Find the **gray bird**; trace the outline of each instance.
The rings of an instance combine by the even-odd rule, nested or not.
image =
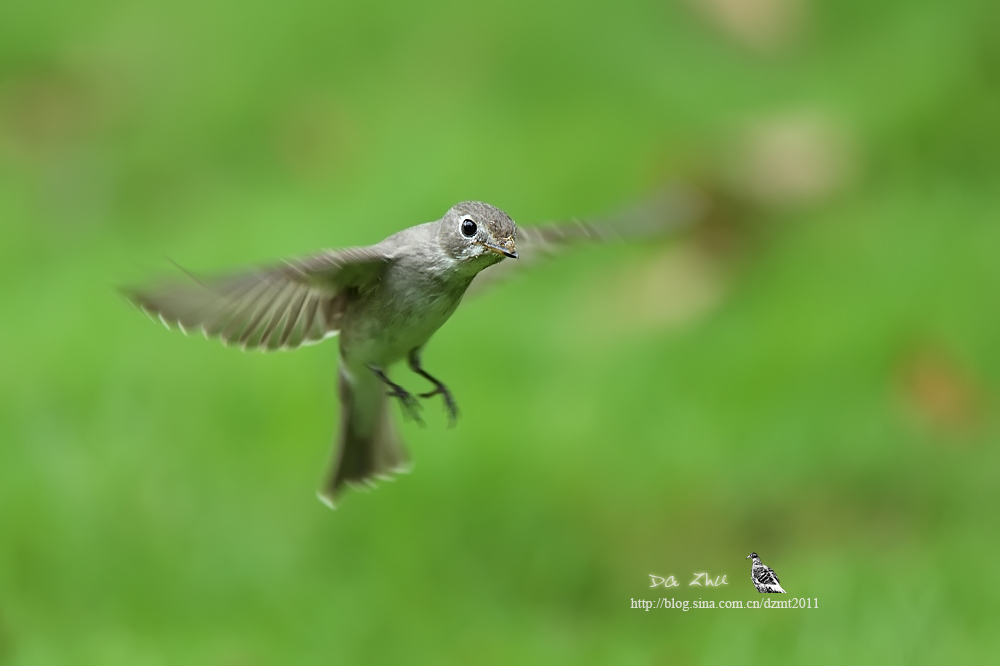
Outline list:
[[[453,424],[459,410],[447,386],[421,366],[421,352],[431,336],[450,317],[478,273],[508,258],[518,259],[521,244],[531,248],[532,257],[548,255],[552,248],[579,240],[606,239],[621,235],[636,236],[653,229],[689,222],[693,208],[684,196],[670,198],[669,216],[657,207],[645,207],[640,215],[628,217],[629,224],[597,226],[579,222],[533,228],[521,237],[515,224],[503,210],[482,202],[462,202],[450,208],[440,220],[407,228],[372,246],[333,250],[227,276],[162,284],[148,288],[125,289],[126,297],[147,314],[186,333],[194,331],[246,350],[284,350],[316,342],[340,334],[339,396],[342,408],[339,435],[327,478],[318,493],[321,500],[333,508],[345,485],[368,484],[409,468],[409,459],[389,413],[389,398],[396,398],[407,415],[419,421],[418,399],[388,377],[388,369],[405,357],[411,370],[434,385],[421,399],[440,395]]]
[[[756,553],[751,553],[746,559],[752,559],[751,578],[754,585],[759,593],[787,593],[781,586],[780,582],[774,571],[770,568],[763,564]]]

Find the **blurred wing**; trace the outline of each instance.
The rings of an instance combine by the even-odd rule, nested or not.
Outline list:
[[[705,198],[694,190],[677,186],[663,192],[633,207],[610,216],[586,221],[576,220],[531,227],[517,227],[516,246],[519,257],[516,261],[508,259],[482,271],[474,280],[468,294],[477,293],[497,282],[513,275],[521,269],[539,264],[571,246],[582,243],[601,243],[644,240],[660,238],[693,225],[705,217],[707,207]]]
[[[244,349],[276,350],[293,348],[318,341],[337,333],[347,293],[351,288],[360,288],[379,277],[391,258],[382,251],[372,248],[350,248],[287,261],[281,264],[226,276],[168,283],[146,289],[124,290],[128,299],[152,317],[159,318],[168,328],[175,325],[186,333],[196,329],[209,338],[219,338],[226,344],[237,345]]]

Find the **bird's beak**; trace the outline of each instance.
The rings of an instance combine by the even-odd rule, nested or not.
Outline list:
[[[751,555],[749,555],[745,558],[748,559],[752,558],[751,557]]]
[[[497,243],[485,242],[483,244],[487,249],[510,258],[517,259],[518,255],[513,238],[505,239]]]

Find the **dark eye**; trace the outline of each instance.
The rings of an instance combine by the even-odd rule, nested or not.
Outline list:
[[[472,237],[476,234],[477,230],[477,224],[471,219],[467,218],[462,221],[461,226],[461,231],[464,236],[468,237]]]

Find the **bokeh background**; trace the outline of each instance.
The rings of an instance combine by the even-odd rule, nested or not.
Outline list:
[[[0,26],[0,664],[139,664],[566,663],[984,663],[1000,651],[997,408],[1000,379],[1000,11],[989,1],[626,0],[622,2],[140,2],[4,2]],[[467,302],[428,346],[425,365],[453,387],[464,414],[453,430],[436,402],[426,405],[427,428],[402,423],[416,472],[327,511],[314,497],[337,421],[334,342],[277,355],[244,354],[156,327],[121,300],[114,288],[175,271],[167,258],[203,272],[379,239],[407,225],[437,218],[456,200],[475,198],[498,204],[523,225],[613,212],[676,180],[698,184],[724,212],[709,226],[663,243],[582,248]],[[665,596],[689,600],[756,599],[745,556],[753,550],[776,569],[790,596],[818,598],[818,611],[632,611],[631,599]],[[695,571],[728,578],[720,588],[688,587]],[[651,590],[649,574],[676,576],[679,588]],[[415,390],[424,384],[400,368],[396,378]]]

